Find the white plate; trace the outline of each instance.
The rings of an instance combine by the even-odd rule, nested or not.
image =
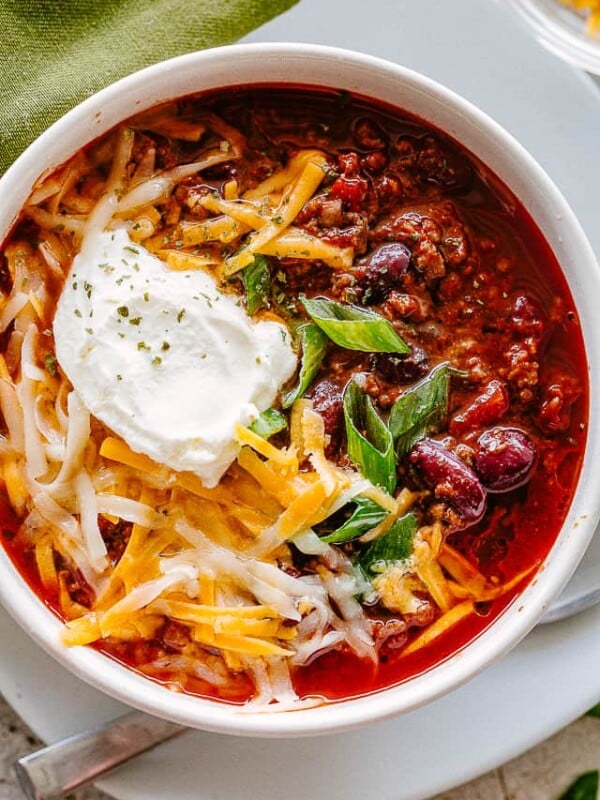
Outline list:
[[[567,724],[600,698],[600,679],[595,665],[600,661],[600,606],[573,620],[538,629],[501,662],[449,696],[411,714],[352,733],[307,740],[254,741],[192,732],[127,766],[101,783],[102,788],[121,800],[182,800],[313,799],[325,794],[332,800],[414,800],[451,788],[511,758]],[[596,144],[600,123],[600,97],[594,84],[539,47],[504,7],[487,0],[349,0],[302,0],[298,6],[252,35],[249,40],[311,41],[360,49],[413,67],[454,88],[491,114],[523,142],[553,177],[571,203],[600,254],[600,152]],[[36,647],[4,613],[0,611],[0,691],[42,738],[51,741],[118,715],[126,709],[73,677]],[[600,573],[600,540],[598,536],[571,584],[579,591]]]

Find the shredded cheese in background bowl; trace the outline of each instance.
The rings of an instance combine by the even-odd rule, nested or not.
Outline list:
[[[586,32],[591,36],[598,36],[600,33],[600,0],[561,0],[562,4],[570,7],[579,12],[583,12],[586,18],[585,25]]]

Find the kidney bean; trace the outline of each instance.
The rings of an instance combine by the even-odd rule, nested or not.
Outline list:
[[[372,367],[378,376],[391,383],[411,383],[422,377],[428,372],[429,364],[427,355],[423,349],[413,344],[410,354],[404,355],[385,353],[374,354],[371,360]]]
[[[342,393],[336,384],[328,380],[323,380],[316,384],[311,393],[311,398],[314,410],[323,418],[325,432],[330,438],[325,451],[328,457],[332,457],[340,447],[343,433],[343,404]]]
[[[485,512],[486,506],[486,492],[474,471],[453,453],[436,440],[426,438],[417,443],[409,454],[409,460],[420,473],[426,484],[432,488],[437,499],[445,501],[455,509],[464,521],[464,528],[479,521]]]
[[[360,263],[373,273],[379,277],[385,275],[390,282],[398,283],[404,276],[407,272],[411,256],[411,252],[405,244],[397,242],[395,243],[383,244],[378,246],[362,259]]]
[[[508,409],[509,405],[509,398],[505,383],[495,379],[487,384],[483,392],[479,395],[465,408],[458,413],[450,422],[449,430],[452,435],[457,435],[498,422]]]
[[[491,492],[506,492],[525,484],[529,479],[537,459],[537,448],[529,436],[523,430],[516,428],[496,427],[484,432],[479,438],[474,463],[474,467],[484,486]]]
[[[401,284],[409,268],[411,257],[411,252],[405,244],[398,242],[381,244],[359,261],[353,272],[358,287],[367,290],[362,302],[378,302],[390,291]]]

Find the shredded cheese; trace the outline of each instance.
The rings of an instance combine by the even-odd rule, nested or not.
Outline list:
[[[190,676],[225,689],[236,672],[251,677],[257,690],[249,710],[299,708],[320,701],[296,697],[290,671],[335,648],[349,649],[362,658],[378,661],[372,623],[358,597],[381,602],[391,613],[414,618],[426,607],[436,619],[403,650],[409,655],[426,646],[474,612],[475,603],[498,598],[527,578],[534,566],[504,583],[487,580],[466,558],[445,543],[440,523],[418,529],[411,557],[387,566],[367,581],[344,550],[324,542],[315,529],[360,496],[371,500],[389,513],[361,539],[359,546],[381,537],[414,505],[418,495],[403,487],[394,498],[351,467],[340,467],[328,458],[324,421],[306,398],[291,407],[289,445],[281,448],[244,425],[235,427],[238,458],[215,488],[207,489],[196,474],[172,470],[135,451],[94,420],[55,362],[45,335],[54,315],[56,285],[64,281],[77,250],[90,246],[95,232],[122,226],[173,271],[208,270],[218,278],[232,275],[252,263],[255,255],[320,261],[335,270],[352,266],[354,248],[336,246],[303,229],[297,215],[319,191],[328,168],[326,155],[318,149],[302,149],[266,179],[244,192],[245,178],[226,180],[220,195],[192,191],[179,203],[175,187],[204,170],[239,159],[248,146],[244,135],[212,113],[194,119],[173,115],[169,108],[141,116],[131,127],[121,126],[107,146],[72,159],[59,173],[36,185],[25,213],[41,230],[38,250],[21,240],[6,247],[6,262],[13,284],[10,294],[0,294],[0,333],[14,324],[6,359],[0,354],[0,407],[8,433],[0,439],[0,473],[9,502],[22,521],[23,538],[29,543],[41,585],[54,597],[66,622],[62,640],[73,647],[99,641],[144,643],[163,636],[166,628],[178,639],[181,651],[148,657],[138,668],[152,677],[172,671],[180,688]],[[199,144],[193,162],[158,171],[156,148],[134,149],[139,129]],[[293,564],[298,551],[310,560],[310,569],[300,575]],[[273,311],[262,309],[261,318],[282,322]]]
[[[259,252],[259,248],[273,239],[294,220],[299,211],[312,196],[324,177],[325,157],[321,154],[315,154],[308,160],[297,180],[290,190],[283,195],[281,201],[264,226],[247,237],[244,248],[226,261],[226,274],[231,275],[249,264],[253,258],[253,253]]]

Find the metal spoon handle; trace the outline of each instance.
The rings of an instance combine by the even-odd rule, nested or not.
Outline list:
[[[16,762],[15,769],[19,783],[28,800],[53,800],[76,789],[187,729],[181,726],[140,712],[132,712],[102,726],[81,734],[75,735],[23,757]]]
[[[595,588],[577,596],[564,600],[560,596],[540,620],[539,624],[545,624],[560,621],[584,611],[590,608],[600,602],[600,586]]]

